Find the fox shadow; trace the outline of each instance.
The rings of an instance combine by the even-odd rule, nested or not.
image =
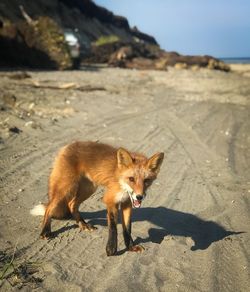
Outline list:
[[[199,250],[203,250],[209,247],[213,243],[231,235],[239,234],[244,232],[229,231],[217,223],[212,221],[206,221],[194,215],[187,213],[169,209],[164,207],[146,207],[139,209],[135,209],[132,216],[132,222],[140,222],[147,221],[155,225],[157,227],[153,227],[148,230],[148,236],[144,238],[136,238],[135,243],[137,244],[149,242],[160,244],[164,239],[164,237],[168,235],[186,237],[191,237],[195,244],[191,248],[192,251]],[[82,217],[88,220],[89,224],[105,226],[107,225],[106,214],[106,209],[94,212],[81,212]]]

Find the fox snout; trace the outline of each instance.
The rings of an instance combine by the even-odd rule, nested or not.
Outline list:
[[[134,183],[130,184],[130,185],[133,191],[133,193],[136,197],[138,200],[142,200],[144,195],[145,195],[145,190],[144,185],[142,180],[140,183],[136,183],[136,182],[133,184]]]
[[[143,195],[136,195],[136,199],[140,201],[144,200],[143,199]]]

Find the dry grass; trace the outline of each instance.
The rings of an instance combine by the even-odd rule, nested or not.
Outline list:
[[[11,286],[14,287],[21,288],[25,286],[28,286],[33,289],[38,287],[43,280],[43,279],[34,274],[39,273],[39,268],[41,267],[41,263],[36,262],[24,261],[20,260],[17,255],[17,244],[13,250],[0,251],[0,288],[2,285],[3,281],[8,281]]]

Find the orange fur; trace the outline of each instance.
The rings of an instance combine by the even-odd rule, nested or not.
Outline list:
[[[110,234],[107,249],[107,254],[110,255],[116,253],[116,241],[117,233],[116,228],[118,208],[121,204],[124,231],[130,223],[132,205],[139,206],[147,188],[157,176],[163,159],[163,153],[157,153],[148,160],[144,155],[137,153],[132,153],[122,148],[118,149],[108,145],[95,142],[75,142],[62,148],[57,155],[49,180],[49,202],[46,208],[41,235],[44,239],[49,236],[51,231],[51,219],[55,218],[59,219],[71,214],[77,222],[82,230],[87,229],[93,231],[94,227],[87,223],[82,219],[78,209],[81,203],[93,194],[100,185],[107,188],[102,201],[107,205],[108,215],[108,222],[110,229]],[[140,248],[134,248],[130,234],[130,228],[128,228],[127,237],[127,249],[139,251]]]

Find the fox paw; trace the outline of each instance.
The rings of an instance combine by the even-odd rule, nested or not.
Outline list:
[[[106,248],[106,252],[107,256],[112,256],[116,254],[117,252],[117,247],[111,246],[112,245],[107,245]]]
[[[47,239],[47,240],[51,238],[51,232],[43,232],[40,234],[40,238],[43,239]]]
[[[131,247],[130,246],[129,251],[140,253],[144,251],[146,249],[141,245],[135,245]]]

